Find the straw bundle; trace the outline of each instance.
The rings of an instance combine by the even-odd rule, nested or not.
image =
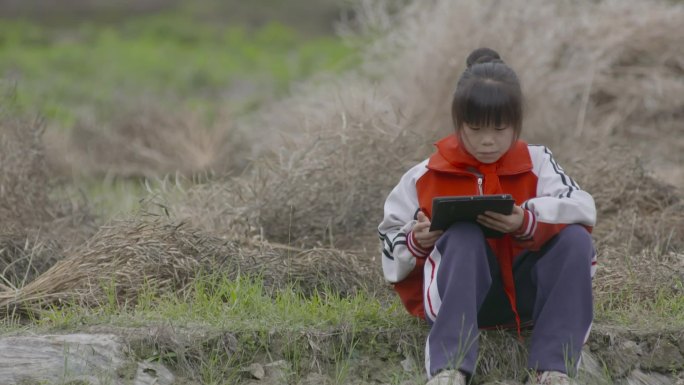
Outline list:
[[[193,233],[186,237],[177,237],[173,228],[163,226],[159,227],[143,222],[102,227],[97,234],[84,245],[59,262],[38,278],[11,295],[1,294],[3,307],[22,303],[33,304],[37,302],[52,304],[75,299],[86,304],[101,303],[106,297],[105,290],[114,290],[118,302],[123,304],[134,297],[146,284],[162,288],[181,287],[187,283],[192,273],[198,268],[200,261],[194,249],[200,244],[193,241]],[[210,256],[212,250],[202,250]]]
[[[183,223],[176,223],[162,219],[118,221],[104,227],[84,245],[70,252],[45,273],[19,290],[10,290],[0,293],[0,307],[6,311],[16,308],[34,310],[71,300],[89,307],[115,300],[121,307],[135,302],[142,289],[176,292],[187,290],[194,277],[201,271],[224,274],[230,278],[243,276],[262,277],[266,286],[275,289],[294,283],[306,291],[325,288],[344,294],[380,281],[374,266],[351,254],[333,250],[295,250],[285,247],[275,248],[269,245],[247,242],[227,241],[198,231]]]

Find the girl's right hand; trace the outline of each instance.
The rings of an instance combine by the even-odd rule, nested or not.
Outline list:
[[[418,244],[418,246],[424,249],[429,249],[433,247],[438,239],[442,235],[443,231],[439,230],[430,232],[429,230],[431,223],[425,214],[421,210],[417,214],[417,222],[413,228],[414,239]]]

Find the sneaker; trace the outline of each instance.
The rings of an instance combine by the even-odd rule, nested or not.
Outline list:
[[[527,385],[576,385],[576,383],[569,378],[565,373],[554,371],[544,371],[537,374],[536,378],[530,378],[527,383]]]
[[[426,385],[466,385],[466,376],[461,372],[457,370],[444,370],[435,375],[432,379],[428,381]]]

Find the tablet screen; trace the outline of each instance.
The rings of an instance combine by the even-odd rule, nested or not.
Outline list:
[[[440,197],[434,197],[432,207],[432,215],[430,231],[441,230],[446,230],[453,224],[457,222],[475,222],[478,215],[482,214],[486,211],[492,211],[508,215],[512,213],[514,200],[510,194],[503,194],[499,195],[452,196]],[[500,237],[504,234],[481,225],[486,237]]]

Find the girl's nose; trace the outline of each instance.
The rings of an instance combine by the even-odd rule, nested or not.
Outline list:
[[[492,136],[490,135],[485,135],[482,137],[481,144],[484,146],[490,146],[494,144],[494,141]]]

